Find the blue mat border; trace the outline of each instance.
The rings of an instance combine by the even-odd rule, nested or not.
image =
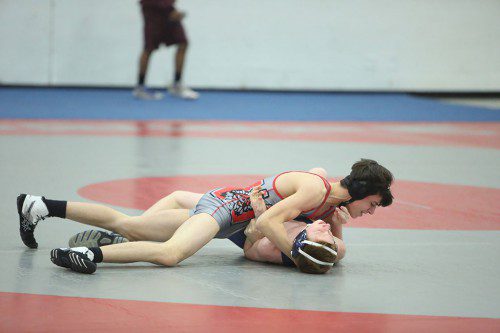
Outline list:
[[[400,93],[284,92],[212,91],[201,91],[201,98],[196,101],[185,101],[167,95],[162,101],[145,101],[134,99],[129,89],[56,88],[38,88],[0,87],[0,119],[44,119],[139,120],[172,120],[176,119],[191,120],[279,121],[355,121],[380,122],[500,122],[500,111],[478,107],[448,104],[431,99]]]

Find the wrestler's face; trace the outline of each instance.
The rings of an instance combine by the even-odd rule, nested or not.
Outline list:
[[[360,200],[357,200],[351,203],[346,205],[347,208],[352,218],[360,217],[365,214],[373,215],[376,209],[380,204],[382,197],[376,193],[375,195],[371,195]]]
[[[307,239],[314,242],[324,241],[334,245],[334,237],[332,233],[330,228],[330,224],[327,223],[321,220],[317,220],[308,226],[306,233],[307,233]]]

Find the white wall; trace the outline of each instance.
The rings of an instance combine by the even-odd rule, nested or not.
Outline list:
[[[500,0],[182,0],[178,0],[178,8],[189,12],[185,22],[191,45],[188,56],[185,80],[189,85],[204,88],[404,91],[500,91]],[[89,86],[132,86],[136,82],[138,57],[142,44],[142,22],[138,0],[0,0],[0,84],[78,85]],[[163,48],[153,56],[147,80],[150,85],[161,86],[171,81],[173,70],[173,50]]]

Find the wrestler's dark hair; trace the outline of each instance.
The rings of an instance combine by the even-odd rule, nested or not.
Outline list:
[[[312,261],[303,255],[299,255],[296,259],[296,263],[299,270],[305,273],[312,274],[323,274],[329,271],[333,266],[321,265]],[[336,256],[330,252],[320,247],[315,246],[307,244],[301,250],[305,252],[316,259],[325,262],[333,262],[336,260]],[[324,245],[336,251],[337,253],[337,245],[322,241],[316,243]]]
[[[385,207],[391,205],[393,200],[393,196],[390,189],[391,185],[394,180],[392,173],[387,169],[374,160],[366,159],[361,159],[352,166],[350,174],[340,181],[342,187],[347,188],[351,197],[351,201],[360,200],[368,196],[378,194],[382,197],[381,206]]]

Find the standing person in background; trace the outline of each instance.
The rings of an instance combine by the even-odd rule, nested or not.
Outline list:
[[[139,65],[139,75],[137,85],[133,91],[133,95],[137,98],[147,100],[155,100],[163,98],[163,94],[158,92],[150,92],[145,87],[145,79],[151,54],[163,43],[167,46],[177,45],[175,57],[175,74],[174,81],[169,91],[172,95],[180,98],[193,100],[198,98],[199,94],[187,87],[183,86],[181,82],[188,41],[182,23],[186,14],[175,9],[174,4],[175,0],[140,0],[141,7],[144,21],[144,43]]]

